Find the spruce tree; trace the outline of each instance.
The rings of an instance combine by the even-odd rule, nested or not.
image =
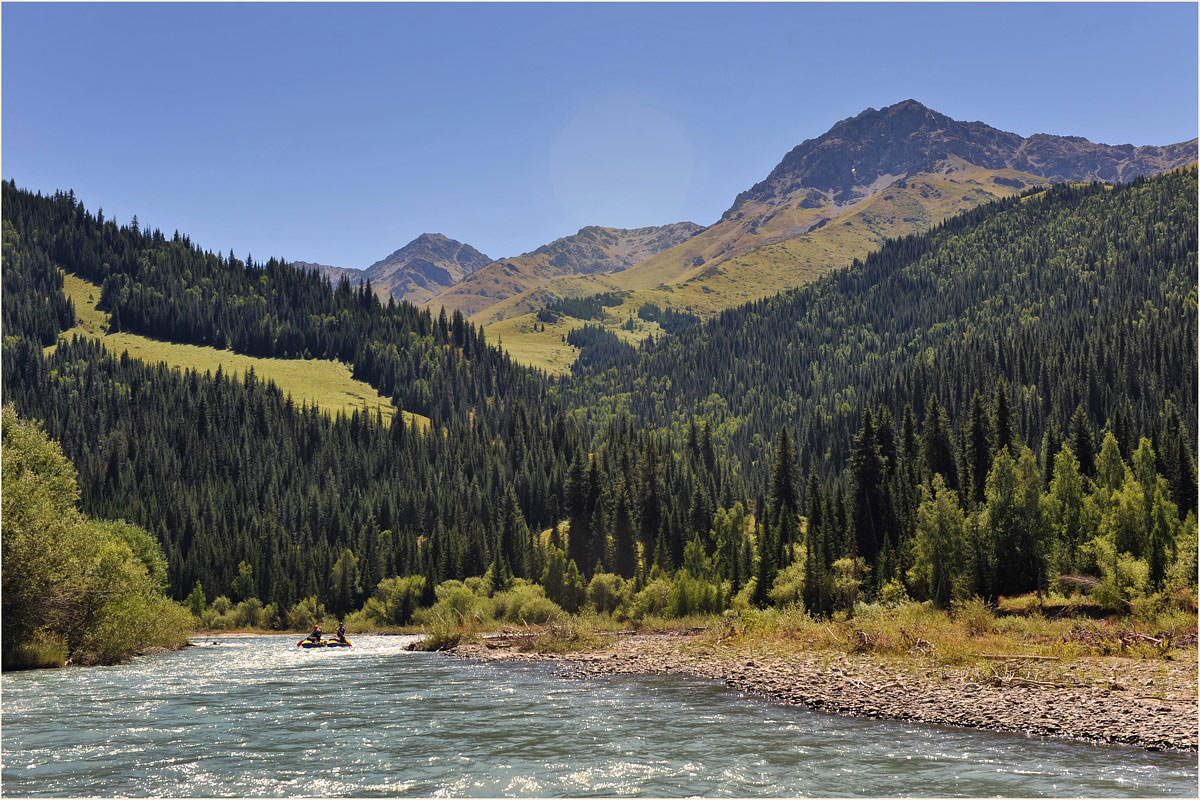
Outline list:
[[[1095,446],[1092,430],[1082,405],[1078,405],[1071,419],[1069,427],[1068,440],[1075,455],[1079,462],[1081,474],[1089,478],[1094,478],[1096,474],[1095,467]]]

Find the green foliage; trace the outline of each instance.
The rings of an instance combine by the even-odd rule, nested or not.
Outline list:
[[[995,629],[996,623],[995,615],[985,601],[976,596],[969,599],[953,603],[953,618],[964,627],[969,635],[975,636],[991,632]]]
[[[627,581],[617,574],[597,572],[592,578],[587,587],[587,600],[594,611],[599,614],[614,614],[620,609],[629,605],[632,600],[633,581]]]
[[[402,626],[410,623],[424,593],[426,580],[424,576],[415,576],[386,578],[379,582],[373,594],[367,601],[362,611],[366,619],[375,624],[385,626]]]
[[[355,555],[353,551],[347,548],[343,550],[331,569],[330,576],[330,582],[332,591],[331,604],[331,610],[338,615],[344,615],[356,605],[358,597],[362,591],[359,582],[359,560]]]
[[[1198,552],[1200,548],[1198,541],[1198,526],[1196,514],[1190,511],[1181,526],[1181,534],[1176,545],[1176,556],[1169,569],[1166,584],[1168,589],[1175,591],[1195,590],[1197,586],[1198,562]]]
[[[229,587],[239,606],[191,597],[188,607],[211,619],[256,618],[269,607],[344,614],[364,600],[373,621],[406,619],[418,596],[456,624],[491,617],[496,595],[539,579],[549,600],[574,613],[590,598],[584,572],[632,579],[643,589],[625,602],[635,615],[686,614],[751,597],[760,605],[803,598],[815,615],[853,609],[860,596],[926,596],[943,606],[958,597],[1044,590],[1057,571],[1111,571],[1109,599],[1195,582],[1185,515],[1195,510],[1196,172],[1188,170],[1115,188],[1068,186],[974,210],[919,236],[894,241],[852,268],[634,350],[607,334],[572,332],[592,352],[579,363],[587,378],[554,382],[515,365],[460,316],[438,318],[405,304],[382,306],[369,291],[330,285],[275,261],[259,264],[202,252],[186,239],[105,224],[65,195],[38,197],[4,184],[5,391],[22,412],[40,415],[80,469],[79,486],[46,459],[44,480],[5,472],[5,562],[5,645],[38,627],[16,598],[77,589],[87,580],[124,581],[129,560],[179,598],[201,586]],[[330,419],[256,378],[178,372],[111,356],[96,342],[61,343],[48,355],[41,350],[70,321],[57,264],[100,282],[115,328],[264,355],[339,358],[397,403],[433,419],[427,431],[357,413]],[[92,516],[123,517],[146,528],[82,526],[76,501]],[[568,553],[533,536],[569,517]],[[433,589],[490,570],[487,591],[464,581],[451,603]],[[1109,563],[1083,544],[1096,534],[1113,548]],[[377,589],[393,577],[423,576],[419,595],[411,584]],[[605,606],[616,600],[607,577],[596,586]],[[43,548],[27,570],[31,542]]]
[[[916,536],[914,542],[914,563],[909,572],[909,580],[918,593],[918,597],[931,599],[937,608],[949,608],[964,570],[966,545],[966,522],[955,493],[945,485],[939,473],[934,478],[931,488],[922,487],[922,499],[917,512]],[[1006,456],[1003,452],[997,460],[998,465]],[[1008,470],[1002,466],[1000,475],[1007,475]]]
[[[653,303],[647,302],[640,306],[637,313],[640,318],[648,322],[657,322],[666,333],[674,335],[683,329],[700,322],[700,318],[691,313],[679,311],[669,307],[664,309]]]
[[[721,585],[709,579],[701,578],[686,570],[679,570],[672,582],[669,595],[667,599],[665,609],[671,616],[679,618],[696,615],[703,615],[719,613],[724,610],[725,605]]]
[[[184,605],[190,610],[194,617],[199,618],[203,613],[207,607],[207,603],[202,584],[197,582],[188,596],[184,601]]]
[[[507,591],[495,594],[492,598],[495,619],[524,624],[542,624],[560,618],[563,614],[562,608],[547,597],[542,587],[520,579]]]
[[[3,657],[5,669],[58,661],[61,643],[72,661],[81,664],[114,663],[153,647],[176,647],[185,642],[190,614],[161,595],[161,576],[149,572],[165,559],[151,548],[148,535],[130,525],[89,520],[78,512],[75,469],[35,423],[20,421],[10,405],[2,411],[3,527],[0,538],[3,550]]]
[[[233,607],[232,601],[226,595],[220,595],[211,602],[210,609],[214,614],[223,615],[228,614]],[[315,619],[308,621],[310,625],[317,620]]]
[[[1145,561],[1137,559],[1127,552],[1119,552],[1110,537],[1100,536],[1088,541],[1080,550],[1085,563],[1100,573],[1100,583],[1092,592],[1092,598],[1107,610],[1121,612],[1129,610],[1131,600],[1143,594],[1149,582],[1149,568]]]
[[[286,617],[288,628],[295,631],[308,631],[312,625],[320,622],[325,618],[326,612],[324,604],[319,602],[314,594],[300,600],[288,610]],[[219,598],[212,603],[212,609],[216,609]]]
[[[778,572],[768,596],[771,602],[776,606],[797,605],[803,605],[803,595],[805,576],[805,563],[801,561],[796,561]]]
[[[429,609],[420,609],[415,615],[415,621],[428,627],[447,626],[473,626],[492,621],[494,613],[492,601],[485,595],[477,593],[462,581],[453,580],[440,583],[435,589],[437,600]]]
[[[574,559],[568,560],[565,553],[557,547],[550,546],[547,551],[546,566],[542,574],[541,581],[546,597],[570,613],[575,613],[582,605],[586,596],[585,584]]]
[[[566,339],[567,343],[580,349],[579,357],[572,365],[573,372],[580,372],[587,369],[604,368],[631,363],[636,357],[635,349],[611,331],[599,325],[586,324],[581,327],[573,329],[568,333]]]
[[[13,646],[11,653],[5,652],[5,669],[27,669],[58,668],[66,665],[68,658],[68,645],[63,636],[40,630],[34,632],[29,639]]]
[[[869,569],[866,565],[864,559],[847,557],[836,560],[832,566],[832,581],[834,602],[837,609],[852,615],[863,585],[869,573]]]
[[[145,530],[123,521],[107,521],[98,523],[109,537],[125,543],[134,555],[145,567],[151,583],[161,591],[167,589],[167,560],[158,542]]]
[[[236,598],[240,600],[245,600],[254,596],[255,592],[252,565],[245,561],[241,561],[238,565],[238,576],[232,581],[231,588],[231,594]]]
[[[1083,483],[1077,459],[1065,443],[1054,459],[1054,475],[1047,494],[1043,498],[1045,515],[1052,528],[1053,540],[1058,543],[1059,552],[1056,559],[1059,572],[1069,573],[1076,569],[1076,554],[1086,535],[1085,499]],[[1102,481],[1106,470],[1105,457],[1111,437],[1106,437],[1101,456],[1100,474]]]
[[[649,616],[660,616],[666,614],[671,607],[672,593],[675,585],[669,580],[662,577],[657,577],[647,583],[643,589],[635,594],[633,599],[632,616],[636,619],[642,619]]]
[[[234,605],[229,605],[228,599],[222,597],[217,600],[226,600],[218,606],[227,610],[217,613],[218,604],[214,601],[213,607],[202,612],[199,618],[202,626],[207,629],[245,629],[268,630],[280,628],[281,620],[278,608],[273,604],[264,605],[258,598],[250,597]]]
[[[581,298],[563,298],[554,300],[546,304],[544,308],[538,312],[537,319],[543,322],[555,322],[562,316],[569,316],[581,320],[602,320],[605,307],[620,305],[623,301],[622,294],[609,292],[597,294]]]
[[[904,586],[899,580],[893,579],[881,586],[877,598],[879,604],[886,608],[895,608],[912,602]]]

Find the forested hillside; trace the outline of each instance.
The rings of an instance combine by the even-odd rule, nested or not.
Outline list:
[[[197,582],[226,593],[246,563],[252,577],[237,593],[286,606],[312,594],[342,612],[358,604],[385,576],[422,574],[435,581],[481,574],[492,564],[519,577],[540,576],[545,546],[530,533],[568,515],[577,525],[570,549],[582,572],[636,562],[633,539],[609,530],[624,523],[620,503],[638,503],[639,517],[656,522],[643,536],[653,545],[664,519],[668,536],[664,560],[681,553],[686,520],[701,486],[707,503],[742,493],[714,462],[679,456],[682,444],[626,424],[605,437],[610,444],[598,458],[586,457],[593,437],[550,402],[545,376],[514,364],[457,314],[451,322],[406,304],[381,306],[367,286],[355,291],[273,260],[261,265],[202,252],[184,237],[137,231],[90,214],[70,195],[38,196],[4,185],[4,395],[21,415],[41,420],[79,470],[83,508],[96,517],[130,519],[157,534],[168,556],[171,594],[183,598]],[[366,414],[332,417],[294,404],[271,383],[172,370],[108,352],[96,342],[62,343],[47,357],[41,349],[72,323],[70,304],[61,298],[61,267],[104,283],[104,303],[120,327],[175,341],[223,345],[240,352],[296,357],[308,354],[349,360],[357,375],[434,419],[429,429],[392,425]]]
[[[71,195],[34,196],[5,183],[4,393],[21,415],[40,419],[79,469],[83,510],[98,517],[125,517],[155,533],[167,552],[170,591],[181,598],[196,587],[274,603],[278,612],[311,597],[344,614],[371,598],[386,622],[407,621],[417,586],[426,605],[445,580],[487,574],[492,593],[524,577],[569,611],[581,607],[583,580],[599,584],[596,604],[678,614],[719,611],[733,602],[802,603],[814,614],[852,608],[856,598],[999,596],[1050,587],[1064,573],[1092,574],[1116,605],[1143,590],[1187,584],[1196,498],[1192,427],[1196,414],[1196,170],[1120,185],[1064,185],[980,207],[925,233],[889,242],[866,260],[795,291],[728,312],[636,351],[598,340],[590,373],[560,382],[515,365],[458,314],[448,320],[289,268],[203,253],[186,239],[115,225],[85,211]],[[116,323],[145,334],[276,356],[340,358],[405,409],[431,416],[429,428],[388,425],[370,415],[330,416],[292,403],[274,385],[146,365],[85,340],[42,351],[72,320],[69,306],[56,299],[60,267],[104,282],[103,301]]]
[[[562,386],[565,405],[590,409],[592,415],[626,412],[657,426],[679,426],[696,414],[706,417],[755,484],[762,484],[770,464],[770,444],[786,424],[796,437],[799,468],[831,478],[845,469],[864,409],[885,408],[899,424],[908,406],[915,421],[923,420],[935,399],[958,427],[963,427],[975,392],[991,400],[1001,380],[1015,436],[1037,448],[1046,431],[1062,433],[1078,407],[1094,434],[1110,426],[1126,451],[1142,436],[1158,436],[1169,400],[1189,427],[1196,417],[1196,170],[1192,169],[1122,185],[1063,185],[967,211],[926,233],[893,240],[862,262],[800,289],[723,313],[711,322],[645,346],[639,359]]]

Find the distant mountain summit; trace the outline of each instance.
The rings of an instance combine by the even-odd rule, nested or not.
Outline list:
[[[622,288],[638,290],[662,286],[704,286],[704,297],[686,299],[698,309],[712,311],[801,283],[830,268],[842,266],[888,238],[926,229],[949,215],[1039,184],[1066,181],[1126,181],[1184,166],[1197,160],[1197,140],[1163,146],[1099,145],[1081,137],[1036,134],[1027,138],[977,122],[957,121],[910,99],[878,110],[871,108],[833,125],[826,133],[805,141],[788,152],[766,178],[738,195],[721,219],[687,241],[644,262],[615,282]]]
[[[977,122],[960,122],[910,99],[879,110],[871,108],[839,122],[823,135],[803,142],[786,155],[765,179],[737,197],[724,218],[731,216],[746,202],[773,203],[788,201],[808,188],[820,194],[799,199],[814,206],[827,199],[839,205],[853,203],[908,174],[947,172],[966,164],[990,170],[1015,169],[1055,182],[1071,180],[1125,181],[1182,166],[1196,159],[1196,140],[1162,147],[1095,144],[1082,137],[1039,134],[1026,138]]]
[[[401,248],[363,270],[339,267],[303,261],[291,262],[294,267],[316,271],[336,283],[344,277],[356,285],[367,279],[378,293],[419,304],[460,281],[492,260],[471,246],[437,233],[424,233]]]
[[[344,277],[356,284],[362,280],[363,270],[326,265],[314,262],[294,261],[289,263],[294,268],[314,271],[329,279],[335,285]]]
[[[471,246],[437,233],[423,233],[403,247],[367,268],[364,275],[377,288],[384,290],[393,297],[421,303],[459,281],[493,260]]]

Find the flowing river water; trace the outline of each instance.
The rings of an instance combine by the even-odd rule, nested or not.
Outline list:
[[[357,637],[354,649],[302,650],[288,637],[204,638],[203,645],[118,666],[9,673],[3,678],[0,788],[6,796],[549,796],[630,795],[655,796],[1196,796],[1196,756],[933,726],[832,716],[745,696],[714,682],[668,676],[561,679],[545,664],[481,664],[404,650],[410,637]]]

